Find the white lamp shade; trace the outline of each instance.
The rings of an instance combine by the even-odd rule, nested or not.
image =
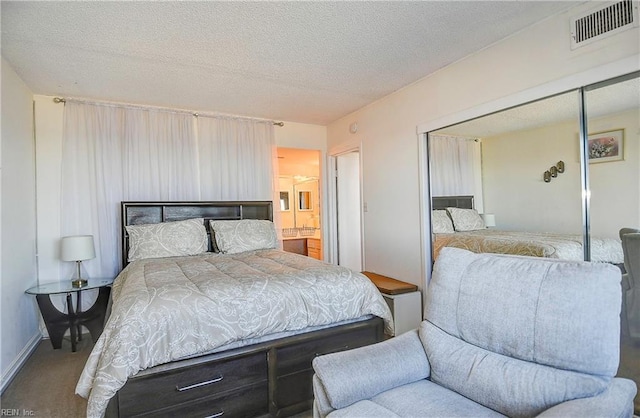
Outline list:
[[[92,235],[80,235],[78,236],[71,236],[63,237],[61,243],[61,259],[64,261],[79,261],[92,259],[96,257],[94,243]]]
[[[485,223],[485,226],[488,227],[496,227],[495,214],[482,214],[482,217]]]

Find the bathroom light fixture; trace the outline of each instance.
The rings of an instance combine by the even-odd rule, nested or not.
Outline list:
[[[481,214],[481,216],[483,219],[486,227],[496,227],[495,214],[488,213],[486,214]]]

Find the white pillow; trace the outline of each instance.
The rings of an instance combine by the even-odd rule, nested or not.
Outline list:
[[[222,221],[210,220],[210,226],[214,235],[216,244],[220,252],[225,253],[232,254],[261,249],[269,249],[276,248],[277,244],[277,237],[275,227],[272,221],[264,220],[248,220]]]
[[[128,262],[140,259],[194,255],[203,253],[207,251],[207,235],[203,218],[195,218],[186,220],[153,224],[132,225],[124,226],[129,236],[129,243]]]
[[[455,233],[452,221],[448,214],[446,210],[433,210],[432,223],[433,233]]]
[[[447,210],[452,218],[455,231],[468,231],[485,229],[486,227],[484,221],[475,209],[465,209],[449,207]]]

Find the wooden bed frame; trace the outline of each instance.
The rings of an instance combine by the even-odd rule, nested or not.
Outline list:
[[[277,417],[293,415],[311,408],[313,399],[312,382],[313,370],[310,362],[318,355],[350,349],[382,341],[384,337],[384,326],[382,318],[374,317],[369,319],[345,324],[242,347],[159,365],[142,371],[130,378],[111,400],[106,413],[106,417],[151,416],[155,417],[194,416],[267,416]],[[123,265],[127,264],[128,240],[124,225],[166,222],[203,216],[208,229],[209,219],[272,219],[272,202],[122,202],[122,223]]]

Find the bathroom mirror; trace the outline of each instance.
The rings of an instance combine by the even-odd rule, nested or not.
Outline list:
[[[289,192],[287,191],[280,191],[280,207],[281,211],[289,211],[290,209],[289,196]]]
[[[295,227],[300,228],[319,228],[320,224],[319,209],[320,205],[319,194],[319,182],[317,178],[307,177],[296,183],[294,178],[293,194],[296,198],[294,216]]]
[[[309,191],[299,191],[298,194],[298,205],[299,203],[298,209],[302,211],[311,211],[312,209],[312,201],[311,192]]]

